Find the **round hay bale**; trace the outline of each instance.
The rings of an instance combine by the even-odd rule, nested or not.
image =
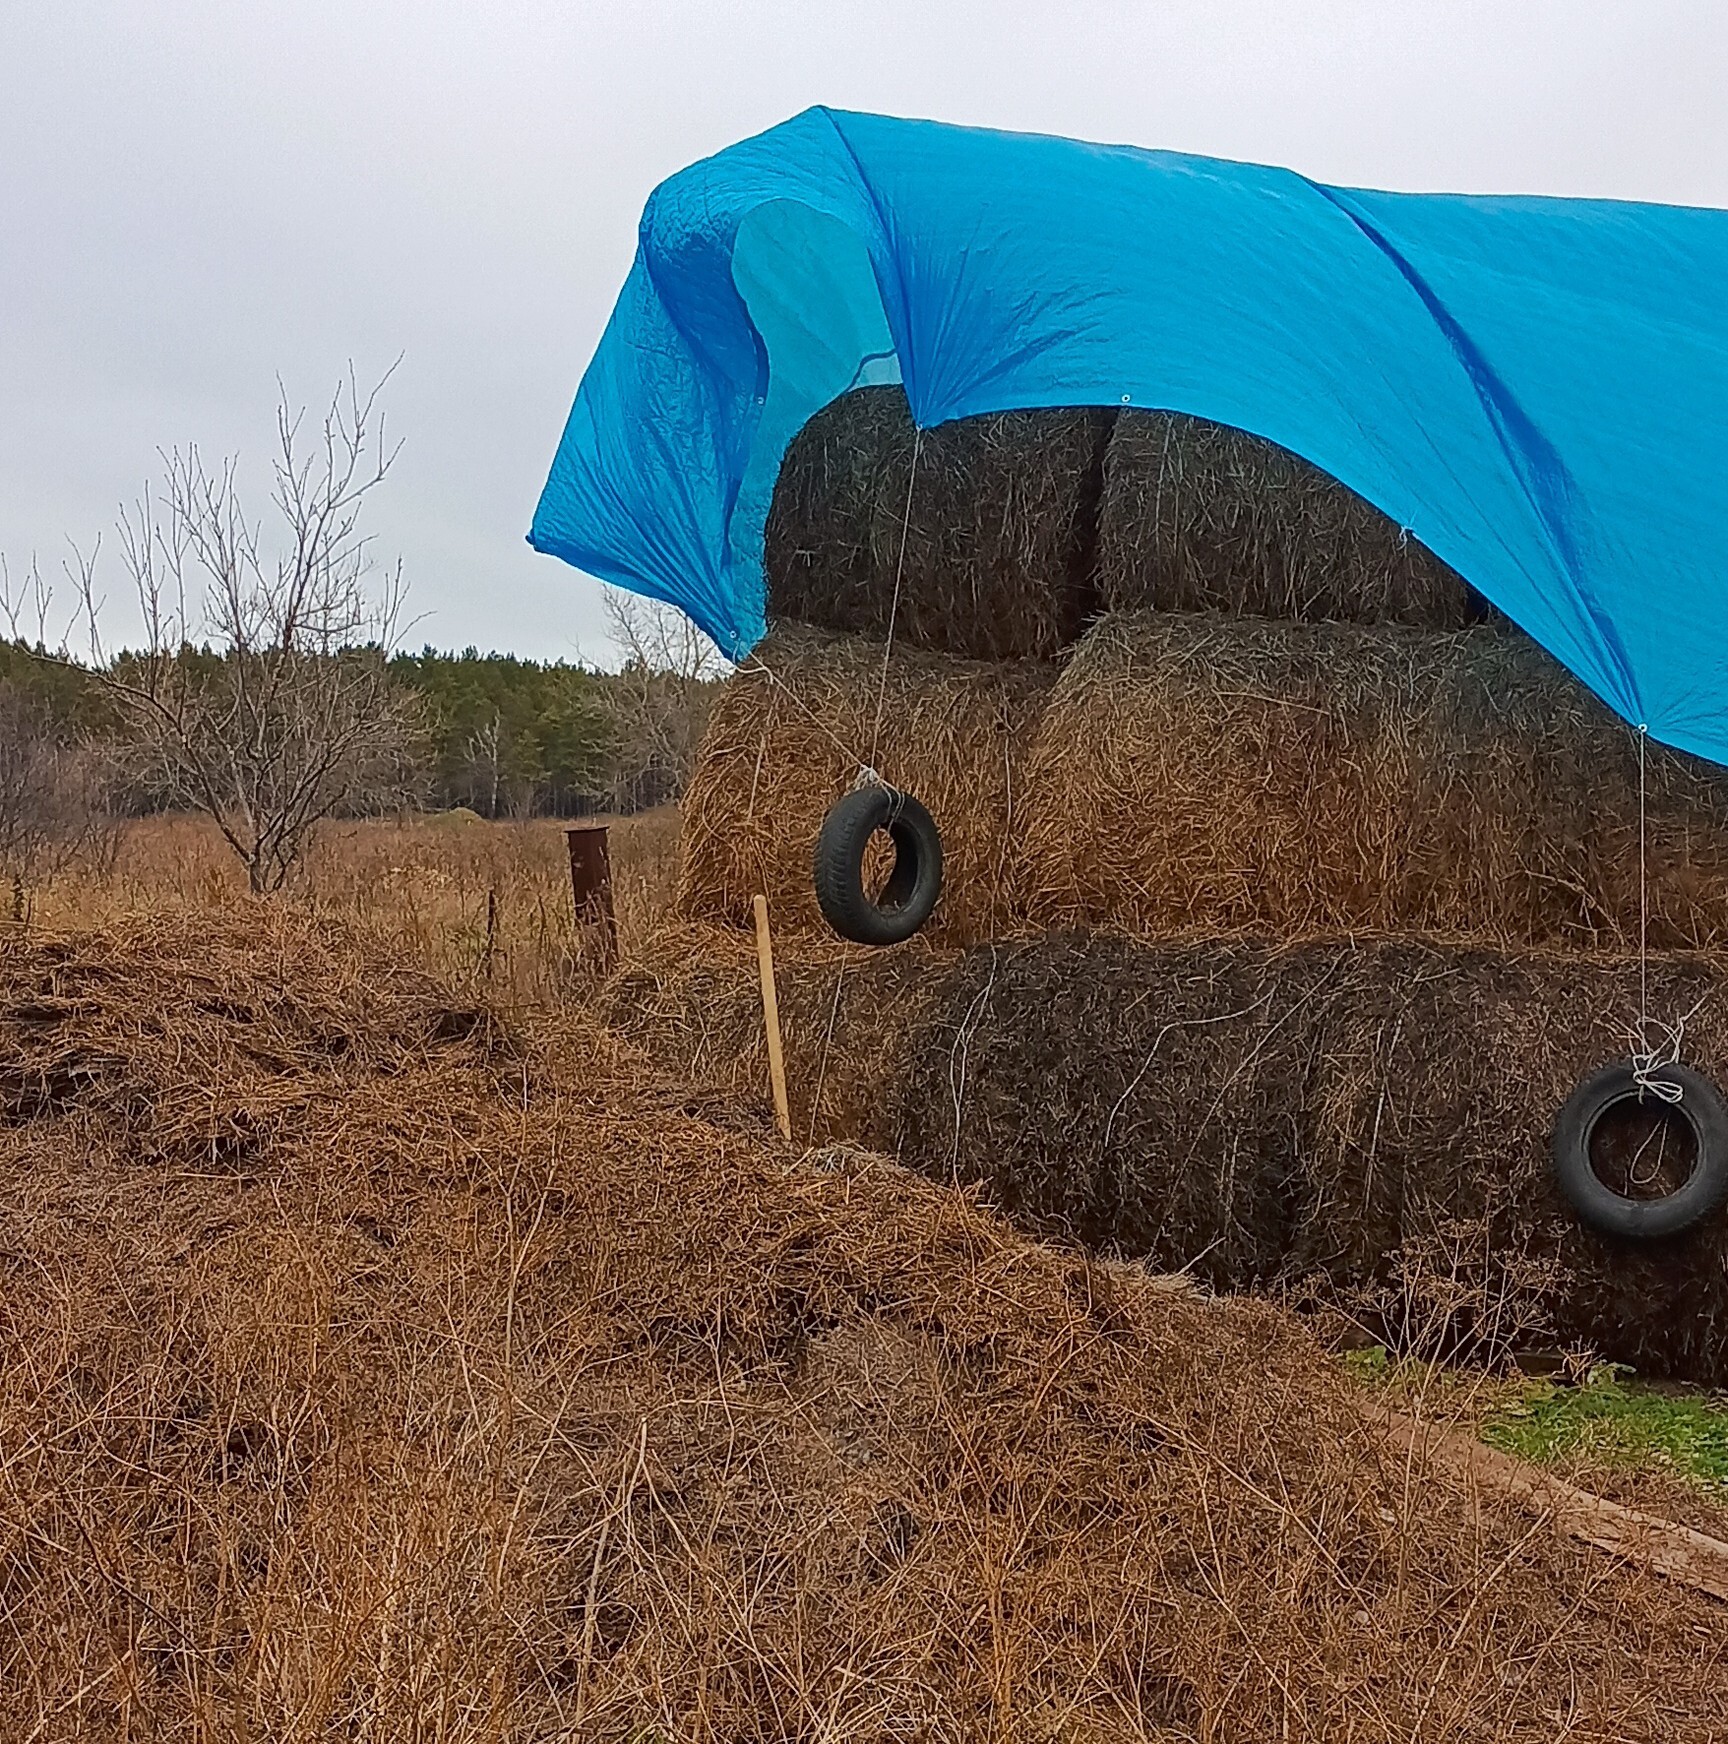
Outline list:
[[[1286,1270],[1292,1279],[1319,1275],[1384,1337],[1400,1344],[1481,1355],[1575,1342],[1644,1373],[1718,1384],[1728,1381],[1728,1218],[1714,1217],[1686,1235],[1659,1243],[1621,1243],[1592,1233],[1569,1208],[1555,1183],[1548,1146],[1556,1115],[1582,1076],[1630,1053],[1640,997],[1638,960],[1378,941],[1310,947],[1336,963],[1326,996],[1313,1010],[1315,1038],[1304,1123],[1304,1201]],[[1685,1018],[1684,1058],[1718,1084],[1728,1084],[1728,972],[1718,960],[1661,956],[1649,963],[1650,1011],[1664,1023]],[[1636,1147],[1646,1134],[1622,1133]]]
[[[1185,1270],[1220,1289],[1241,1289],[1276,1274],[1286,1254],[1299,1164],[1300,1025],[1291,1023],[1291,1002],[1300,1007],[1300,964],[1268,965],[1266,951],[1245,941],[1150,945],[1100,934],[970,950],[947,980],[946,1007],[905,1055],[906,1072],[896,1101],[900,1159],[939,1179],[981,1183],[1004,1212],[1038,1233],[1075,1239],[1096,1250],[1146,1257],[1160,1269]]]
[[[1008,846],[1017,828],[1021,786],[1017,766],[1055,672],[1042,664],[988,665],[898,648],[884,670],[883,644],[798,628],[773,633],[727,683],[714,710],[683,805],[680,911],[686,918],[747,926],[754,893],[768,896],[776,932],[828,932],[815,901],[811,854],[824,813],[850,787],[875,744],[874,765],[887,781],[916,795],[933,813],[944,844],[944,891],[927,934],[951,942],[989,936],[1007,923]],[[875,735],[879,694],[882,733]]]
[[[917,434],[900,387],[870,387],[848,393],[817,413],[787,447],[764,536],[769,623],[800,623],[831,630],[882,636],[893,616],[896,639],[905,645],[987,660],[1048,656],[1075,638],[1093,607],[1091,588],[1098,496],[1112,413],[1086,409],[1015,412],[958,420],[923,432],[915,480],[909,475]],[[901,574],[898,610],[894,605],[896,572]]]
[[[1047,704],[1026,768],[1015,911],[1024,923],[1053,927],[1108,923],[1150,933],[1247,929],[1289,938],[1316,931],[1400,931],[1612,950],[1637,943],[1639,915],[1637,737],[1530,639],[1502,625],[1447,632],[1161,614],[1104,618],[1071,657]],[[1651,743],[1646,776],[1649,939],[1655,949],[1728,946],[1728,773]]]
[[[1148,943],[1099,935],[970,950],[944,978],[946,1007],[900,1055],[906,1072],[893,1101],[900,1160],[938,1178],[980,1183],[1022,1225],[1195,1274],[1219,1290],[1277,1284],[1349,1309],[1377,1335],[1402,1348],[1493,1357],[1517,1350],[1578,1344],[1649,1375],[1728,1383],[1728,1216],[1661,1244],[1616,1243],[1586,1229],[1557,1191],[1548,1156],[1553,1119],[1580,1076],[1628,1053],[1639,997],[1638,961],[1388,940],[1321,939],[1284,949],[1234,937]],[[1728,1085],[1728,966],[1699,957],[1655,957],[1650,965],[1650,1011],[1663,1022],[1685,1017],[1685,1058],[1717,1083]]]
[[[1484,616],[1483,603],[1466,582],[1396,522],[1318,467],[1272,442],[1204,419],[1164,411],[1128,411],[1116,419],[1103,473],[1097,549],[1097,586],[1106,610],[1211,611],[1307,622],[1326,621],[1460,628]]]
[[[1647,1374],[1728,1385],[1728,1216],[1660,1245],[1611,1242],[1582,1226],[1554,1186],[1548,1147],[1554,1117],[1581,1076],[1628,1053],[1640,993],[1637,959],[1388,939],[1315,938],[1286,948],[1235,936],[1148,941],[1103,934],[1058,936],[954,952],[792,948],[780,956],[782,1015],[798,1137],[872,1145],[936,1180],[979,1187],[1025,1229],[1189,1273],[1219,1291],[1266,1287],[1353,1317],[1369,1333],[1401,1348],[1492,1359],[1519,1350],[1581,1346]],[[608,1020],[666,1067],[765,1104],[767,1076],[753,951],[735,935],[714,934],[615,984]],[[1684,1018],[1684,1059],[1728,1087],[1728,963],[1695,955],[1650,958],[1650,1012],[1663,1023]]]

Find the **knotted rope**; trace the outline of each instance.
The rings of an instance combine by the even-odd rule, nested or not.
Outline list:
[[[1649,1011],[1648,976],[1647,805],[1647,724],[1637,726],[1638,770],[1639,876],[1639,1012],[1636,1038],[1631,1054],[1632,1075],[1641,1096],[1648,1094],[1672,1106],[1681,1103],[1684,1093],[1680,1084],[1659,1074],[1678,1063],[1684,1034],[1685,1017],[1670,1025],[1653,1020]],[[1658,1039],[1652,1040],[1653,1028]]]

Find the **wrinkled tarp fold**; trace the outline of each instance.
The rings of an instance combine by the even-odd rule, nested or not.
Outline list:
[[[632,270],[579,392],[533,523],[531,543],[609,581],[678,604],[736,658],[763,633],[762,535],[774,478],[786,443],[810,414],[857,382],[901,380],[920,426],[997,410],[1091,404],[1165,408],[1237,426],[1305,455],[1410,529],[1627,718],[1669,743],[1728,763],[1728,212],[1610,202],[1378,193],[1324,186],[1282,169],[817,109],[680,172],[651,196]]]

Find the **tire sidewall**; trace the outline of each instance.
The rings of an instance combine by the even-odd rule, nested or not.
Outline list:
[[[1682,1065],[1663,1068],[1655,1076],[1682,1089],[1681,1101],[1673,1105],[1692,1128],[1696,1145],[1696,1164],[1688,1180],[1674,1192],[1657,1199],[1634,1200],[1614,1191],[1597,1176],[1590,1160],[1591,1141],[1602,1116],[1621,1103],[1642,1100],[1631,1063],[1621,1062],[1602,1068],[1579,1084],[1557,1118],[1553,1139],[1553,1163],[1560,1190],[1581,1219],[1600,1234],[1625,1240],[1646,1241],[1667,1239],[1687,1231],[1719,1209],[1728,1193],[1728,1109],[1716,1088],[1700,1074]]]
[[[860,789],[842,796],[824,818],[814,849],[813,868],[816,896],[825,920],[840,936],[867,946],[885,948],[908,940],[927,922],[941,893],[942,859],[940,836],[927,809],[915,797],[884,785]],[[889,908],[871,900],[863,889],[863,863],[869,840],[877,829],[886,829],[895,843],[897,882],[902,865],[913,868],[906,899]]]

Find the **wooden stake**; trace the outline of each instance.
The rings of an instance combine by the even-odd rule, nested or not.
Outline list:
[[[566,831],[580,949],[597,958],[600,970],[607,973],[616,965],[618,953],[607,830],[605,823],[570,826]]]
[[[790,1140],[792,1135],[777,998],[777,991],[766,897],[758,893],[753,899],[753,904],[766,1035],[777,1124],[783,1138]]]

